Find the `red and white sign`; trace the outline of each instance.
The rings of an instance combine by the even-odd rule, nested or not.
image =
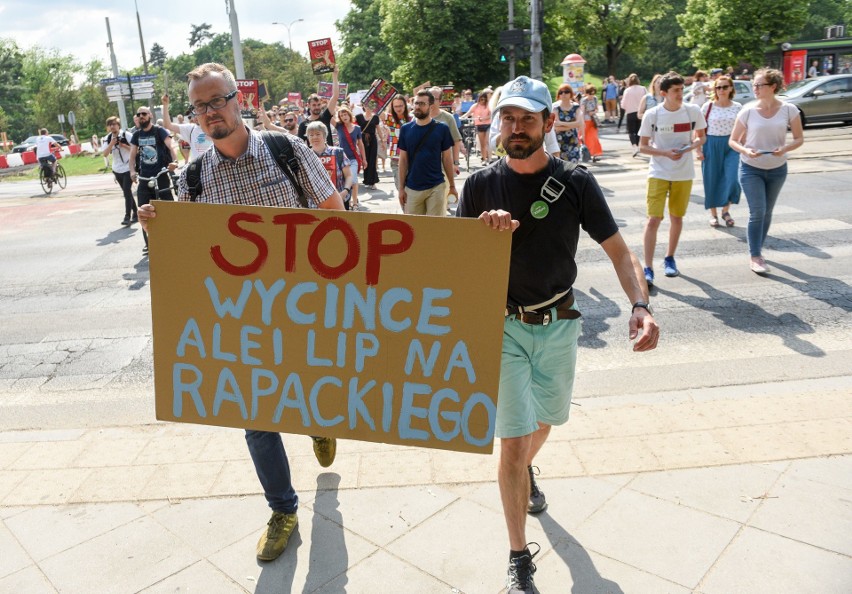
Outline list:
[[[237,88],[242,94],[242,99],[240,103],[241,115],[244,118],[253,118],[259,106],[258,89],[258,80],[236,80]]]

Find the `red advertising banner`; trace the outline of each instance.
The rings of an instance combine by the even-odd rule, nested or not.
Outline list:
[[[333,91],[333,83],[331,82],[320,81],[318,84],[318,89],[317,93],[319,97],[328,99],[331,98]],[[348,90],[348,83],[338,83],[338,97],[342,98],[346,97]]]
[[[332,72],[335,66],[335,58],[330,37],[308,42],[310,60],[312,69],[315,74],[322,74]]]
[[[375,113],[379,113],[393,98],[397,94],[397,90],[388,82],[382,79],[377,79],[361,100],[362,106],[369,106]]]
[[[237,88],[242,94],[242,101],[240,102],[241,116],[244,118],[253,118],[259,106],[258,80],[236,80]]]
[[[797,81],[804,80],[807,67],[806,63],[807,55],[807,50],[794,50],[785,52],[784,53],[783,71],[785,84],[789,84]]]

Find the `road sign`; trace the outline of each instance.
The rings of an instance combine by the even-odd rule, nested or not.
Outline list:
[[[152,97],[154,93],[150,92],[144,92],[139,94],[135,93],[133,94],[134,99],[148,99]]]
[[[61,123],[65,123],[65,115],[63,114],[59,114],[58,117],[58,122]]]
[[[72,127],[75,126],[76,122],[76,117],[74,112],[73,111],[69,111],[68,116],[68,122]]]
[[[131,84],[131,87],[134,91],[139,90],[153,90],[153,82],[135,82]]]

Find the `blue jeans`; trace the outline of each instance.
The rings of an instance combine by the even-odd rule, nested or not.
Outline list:
[[[246,440],[250,454],[270,508],[274,511],[290,514],[295,513],[298,507],[298,497],[292,486],[288,459],[279,433],[250,430],[246,430]]]
[[[750,255],[754,257],[762,256],[762,247],[768,233],[775,204],[786,179],[787,171],[787,163],[777,168],[767,170],[757,168],[741,162],[739,168],[739,181],[747,200],[750,212],[747,233]]]

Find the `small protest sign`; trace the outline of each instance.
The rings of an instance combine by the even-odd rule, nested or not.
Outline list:
[[[157,218],[150,223],[150,260],[156,416],[163,420],[342,438],[479,453],[492,452],[499,380],[511,234],[492,231],[476,219],[371,214],[350,212],[157,201]]]
[[[246,118],[252,118],[256,116],[256,111],[259,107],[258,80],[241,80],[236,80],[237,88],[242,94],[242,100],[240,104],[241,117]]]
[[[328,99],[332,97],[333,91],[333,82],[320,81],[318,84],[318,89],[317,93],[319,97]],[[338,83],[338,98],[344,98],[348,94],[348,83]]]
[[[335,58],[333,50],[332,43],[330,38],[325,38],[308,42],[309,50],[309,54],[312,70],[316,75],[332,72],[335,66]]]
[[[389,82],[382,79],[377,79],[362,98],[361,105],[370,107],[374,113],[379,113],[389,103],[398,92]]]
[[[455,88],[451,85],[445,85],[441,87],[442,91],[441,92],[440,107],[443,109],[448,109],[452,108],[454,99],[454,95],[456,94]]]

